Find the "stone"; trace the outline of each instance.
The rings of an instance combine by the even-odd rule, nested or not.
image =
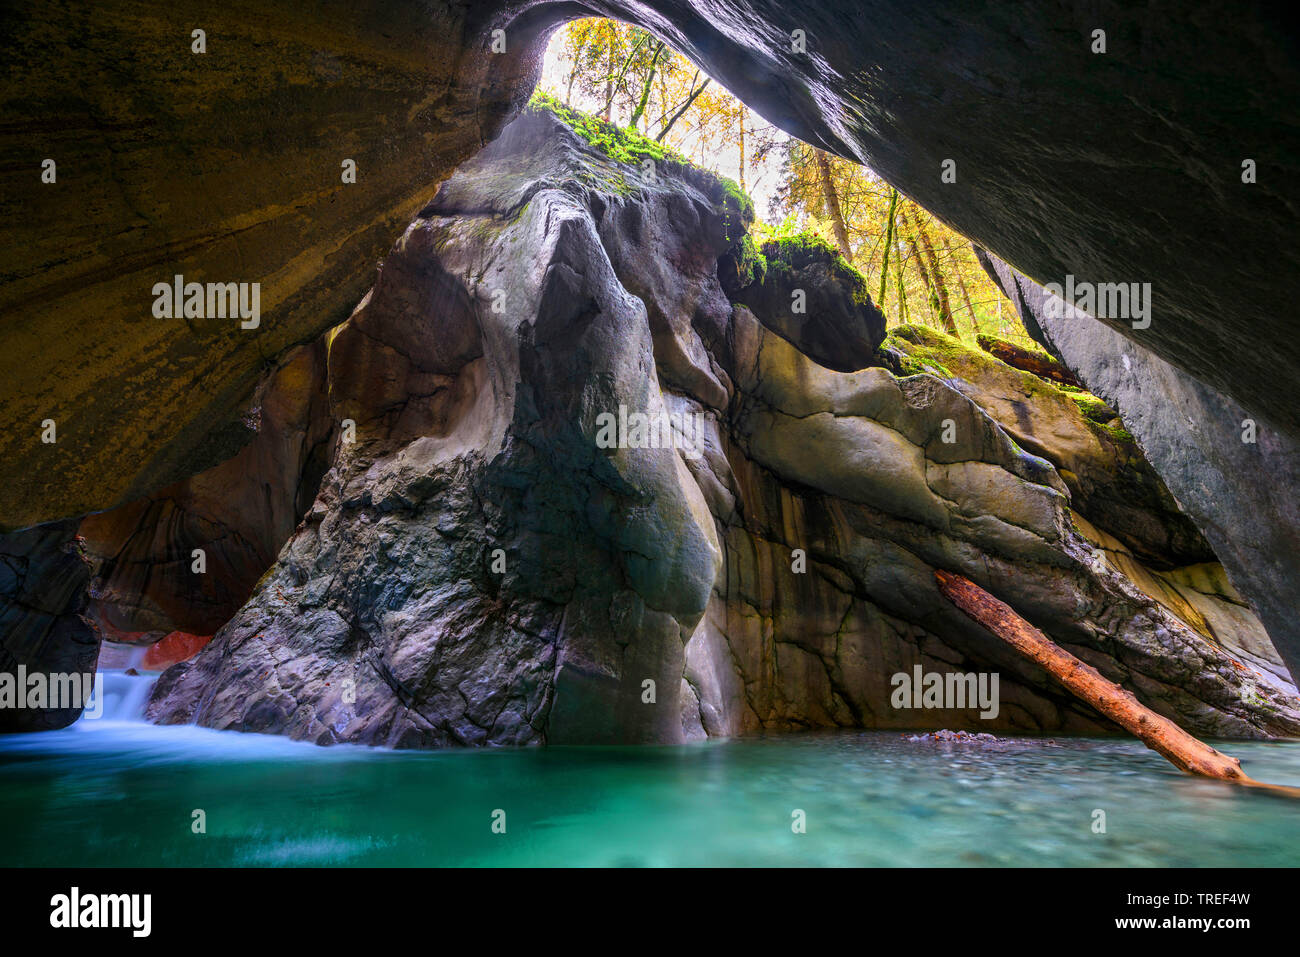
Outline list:
[[[1090,317],[1052,318],[1047,312],[1043,288],[992,255],[981,252],[982,264],[1015,304],[1029,333],[1073,370],[1091,390],[1113,406],[1179,504],[1202,531],[1235,589],[1249,602],[1293,676],[1300,672],[1300,628],[1294,612],[1300,604],[1300,508],[1293,491],[1300,487],[1300,443],[1282,427],[1177,368]],[[1245,441],[1248,421],[1255,423],[1254,442]],[[1255,356],[1251,365],[1267,365],[1272,359]]]
[[[330,341],[329,390],[335,413],[355,421],[355,440],[338,442],[314,503],[248,601],[194,658],[168,669],[156,685],[147,711],[154,721],[396,747],[674,742],[758,731],[834,727],[933,727],[986,732],[1097,732],[1114,730],[938,596],[933,569],[956,570],[1014,605],[1018,613],[1156,710],[1198,734],[1259,737],[1300,733],[1300,699],[1285,676],[1235,657],[1110,563],[1095,562],[1096,545],[1073,521],[1069,487],[1050,460],[1025,450],[968,394],[936,375],[895,376],[881,367],[842,373],[822,366],[726,296],[717,272],[743,242],[726,192],[697,171],[662,167],[653,181],[599,153],[549,113],[530,110],[451,178],[392,248],[372,289]],[[919,666],[925,671],[1000,672],[998,718],[984,722],[968,709],[891,709],[889,675]],[[622,406],[652,416],[703,416],[703,437],[676,435],[676,446],[601,448],[599,421]],[[942,441],[949,422],[961,441]]]

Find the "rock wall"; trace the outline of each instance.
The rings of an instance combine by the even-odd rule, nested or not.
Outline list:
[[[941,332],[921,326],[906,326],[893,329],[886,346],[904,357],[906,370],[925,370],[942,377],[992,416],[1021,447],[1050,461],[1070,491],[1072,507],[1122,542],[1148,564],[1165,568],[1218,560],[1212,548],[1181,508],[1114,411],[1088,394],[1070,393],[1033,374],[1012,367]]]
[[[809,0],[794,6],[778,0],[564,0],[371,0],[303,5],[282,0],[198,0],[180,10],[161,0],[63,1],[9,8],[0,33],[7,69],[0,100],[9,122],[0,133],[0,244],[9,252],[0,289],[0,401],[8,423],[0,435],[0,529],[21,528],[132,502],[225,460],[252,437],[240,415],[265,362],[342,320],[366,287],[369,270],[444,176],[493,136],[529,93],[548,31],[576,15],[607,14],[653,29],[774,123],[812,143],[868,163],[906,194],[1039,280],[1150,281],[1159,320],[1137,338],[1150,350],[1297,436],[1300,408],[1290,399],[1300,357],[1288,316],[1300,256],[1293,238],[1300,72],[1294,33],[1266,3],[1202,0],[1182,16],[1155,6],[1021,2],[973,6],[966,0]],[[179,274],[195,281],[262,283],[262,325],[252,333],[225,319],[160,320],[151,315],[152,287]],[[44,446],[37,437],[47,417],[59,424],[59,443]],[[57,162],[57,182],[41,182],[43,159]],[[956,184],[940,179],[946,158],[959,164]],[[1257,183],[1242,183],[1243,160],[1257,163]],[[355,184],[341,181],[343,160],[358,164]],[[193,53],[195,29],[206,30],[205,53]],[[1106,53],[1093,53],[1096,29],[1106,31]],[[1261,342],[1273,361],[1254,362]]]
[[[330,346],[331,416],[355,423],[355,437],[341,441],[313,506],[249,601],[194,660],[171,667],[157,683],[148,713],[156,721],[406,747],[470,744],[667,742],[767,728],[951,726],[1050,731],[1098,730],[1102,722],[938,597],[931,571],[940,566],[969,576],[1156,709],[1201,734],[1260,736],[1300,732],[1296,688],[1268,670],[1245,667],[1106,562],[1072,521],[1068,485],[1049,461],[1024,450],[966,394],[934,375],[895,376],[881,367],[838,373],[810,360],[789,323],[774,331],[723,293],[718,260],[734,262],[746,215],[733,193],[711,176],[666,162],[652,180],[597,153],[551,115],[528,113],[453,176],[392,249],[374,285]],[[919,664],[930,670],[1000,670],[1002,707],[997,719],[980,722],[970,710],[901,711],[890,706],[890,675]]]
[[[7,5],[0,38],[7,69],[0,91],[6,126],[0,133],[0,246],[7,251],[0,289],[0,403],[8,422],[0,435],[0,470],[6,492],[0,507],[0,531],[135,502],[229,459],[256,434],[244,421],[250,397],[271,362],[344,320],[371,280],[374,264],[450,171],[492,137],[532,90],[540,42],[521,23],[506,54],[489,54],[490,28],[502,15],[493,4],[383,0],[324,0],[318,3],[197,0],[181,6],[160,0],[59,1],[37,5]],[[188,282],[260,283],[258,328],[243,329],[238,318],[209,315],[160,319],[153,313],[155,285],[180,275]],[[40,443],[41,422],[57,422],[58,443]],[[55,183],[41,182],[45,158],[55,161]],[[344,183],[344,160],[355,162],[355,183]],[[204,30],[204,52],[196,53],[194,31]]]
[[[1292,675],[1300,673],[1300,628],[1294,612],[1300,605],[1300,513],[1294,492],[1300,485],[1300,445],[1287,431],[1131,342],[1088,315],[1055,319],[1046,307],[1046,295],[1041,286],[986,253],[980,253],[986,269],[1014,302],[1029,332],[1080,376],[1090,389],[1118,409],[1147,456],[1183,508],[1204,533],[1233,583],[1258,615]],[[1252,364],[1267,364],[1271,359],[1257,356]]]
[[[242,606],[314,499],[330,456],[333,427],[327,404],[327,342],[323,339],[294,351],[283,366],[266,376],[248,417],[257,437],[225,463],[128,505],[82,519],[79,530],[95,569],[86,613],[109,641],[149,645],[173,633],[210,636]]]
[[[42,675],[83,675],[94,672],[100,648],[100,634],[84,615],[92,564],[85,555],[73,519],[0,537],[0,673],[14,682],[14,692],[25,696],[28,689],[18,684],[19,669]],[[27,697],[0,707],[0,732],[52,730],[71,724],[81,713],[80,707],[28,707]]]
[[[157,670],[191,657],[245,602],[313,500],[330,453],[333,424],[327,411],[327,341],[323,339],[297,350],[259,384],[248,423],[256,438],[230,460],[146,498],[110,511],[0,536],[0,674],[16,675],[18,666],[47,676],[94,672],[102,641],[149,647],[139,666]],[[0,730],[44,730],[69,725],[80,713],[79,707],[45,707],[16,712],[0,705]],[[195,550],[202,552],[202,567],[196,566]]]

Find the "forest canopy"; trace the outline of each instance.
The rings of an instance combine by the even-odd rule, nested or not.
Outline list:
[[[697,165],[734,179],[754,200],[758,220],[753,230],[756,242],[811,232],[833,246],[866,277],[870,293],[891,327],[907,323],[927,325],[974,343],[978,334],[995,334],[1034,349],[1013,308],[979,265],[969,240],[883,181],[871,169],[824,152],[783,133],[756,114],[686,58],[644,29],[607,19],[589,18],[571,22],[550,41],[540,91],[565,107],[586,113],[630,131]]]

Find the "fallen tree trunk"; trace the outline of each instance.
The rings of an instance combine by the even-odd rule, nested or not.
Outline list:
[[[1020,370],[1073,387],[1083,388],[1082,383],[1067,367],[1051,357],[996,337],[985,334],[979,334],[976,339],[980,347],[996,358]]]
[[[1145,707],[1130,693],[1107,679],[1094,668],[1068,652],[1022,618],[1011,608],[963,576],[937,569],[935,575],[939,589],[957,608],[1023,655],[1041,666],[1068,690],[1102,714],[1133,734],[1147,746],[1187,773],[1300,796],[1300,789],[1257,782],[1242,770],[1238,759],[1223,754],[1182,730],[1175,723]]]

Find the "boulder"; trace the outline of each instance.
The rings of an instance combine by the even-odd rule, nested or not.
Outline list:
[[[871,300],[864,277],[828,244],[817,237],[805,234],[789,239],[771,240],[755,251],[750,243],[744,244],[733,272],[730,256],[720,264],[719,271],[724,290],[733,301],[747,306],[766,327],[782,336],[815,361],[838,371],[853,371],[880,363],[874,353],[885,337],[885,318]]]
[[[335,418],[353,420],[355,435],[341,438],[310,510],[248,602],[193,659],[168,669],[156,685],[147,713],[156,721],[400,747],[539,743],[666,743],[766,729],[875,727],[1094,732],[1111,728],[938,596],[933,569],[956,570],[1014,605],[1018,613],[1161,713],[1200,734],[1257,737],[1300,732],[1300,704],[1294,686],[1270,669],[1243,664],[1105,561],[1071,518],[1068,486],[1051,462],[1024,449],[971,398],[943,378],[869,368],[845,374],[819,364],[724,294],[718,261],[735,261],[743,218],[725,185],[692,168],[662,162],[653,178],[602,153],[547,112],[529,112],[453,176],[393,247],[373,287],[332,340],[328,389]],[[890,707],[891,675],[921,665],[927,670],[1000,672],[1000,712],[990,721],[957,706],[917,712]]]

